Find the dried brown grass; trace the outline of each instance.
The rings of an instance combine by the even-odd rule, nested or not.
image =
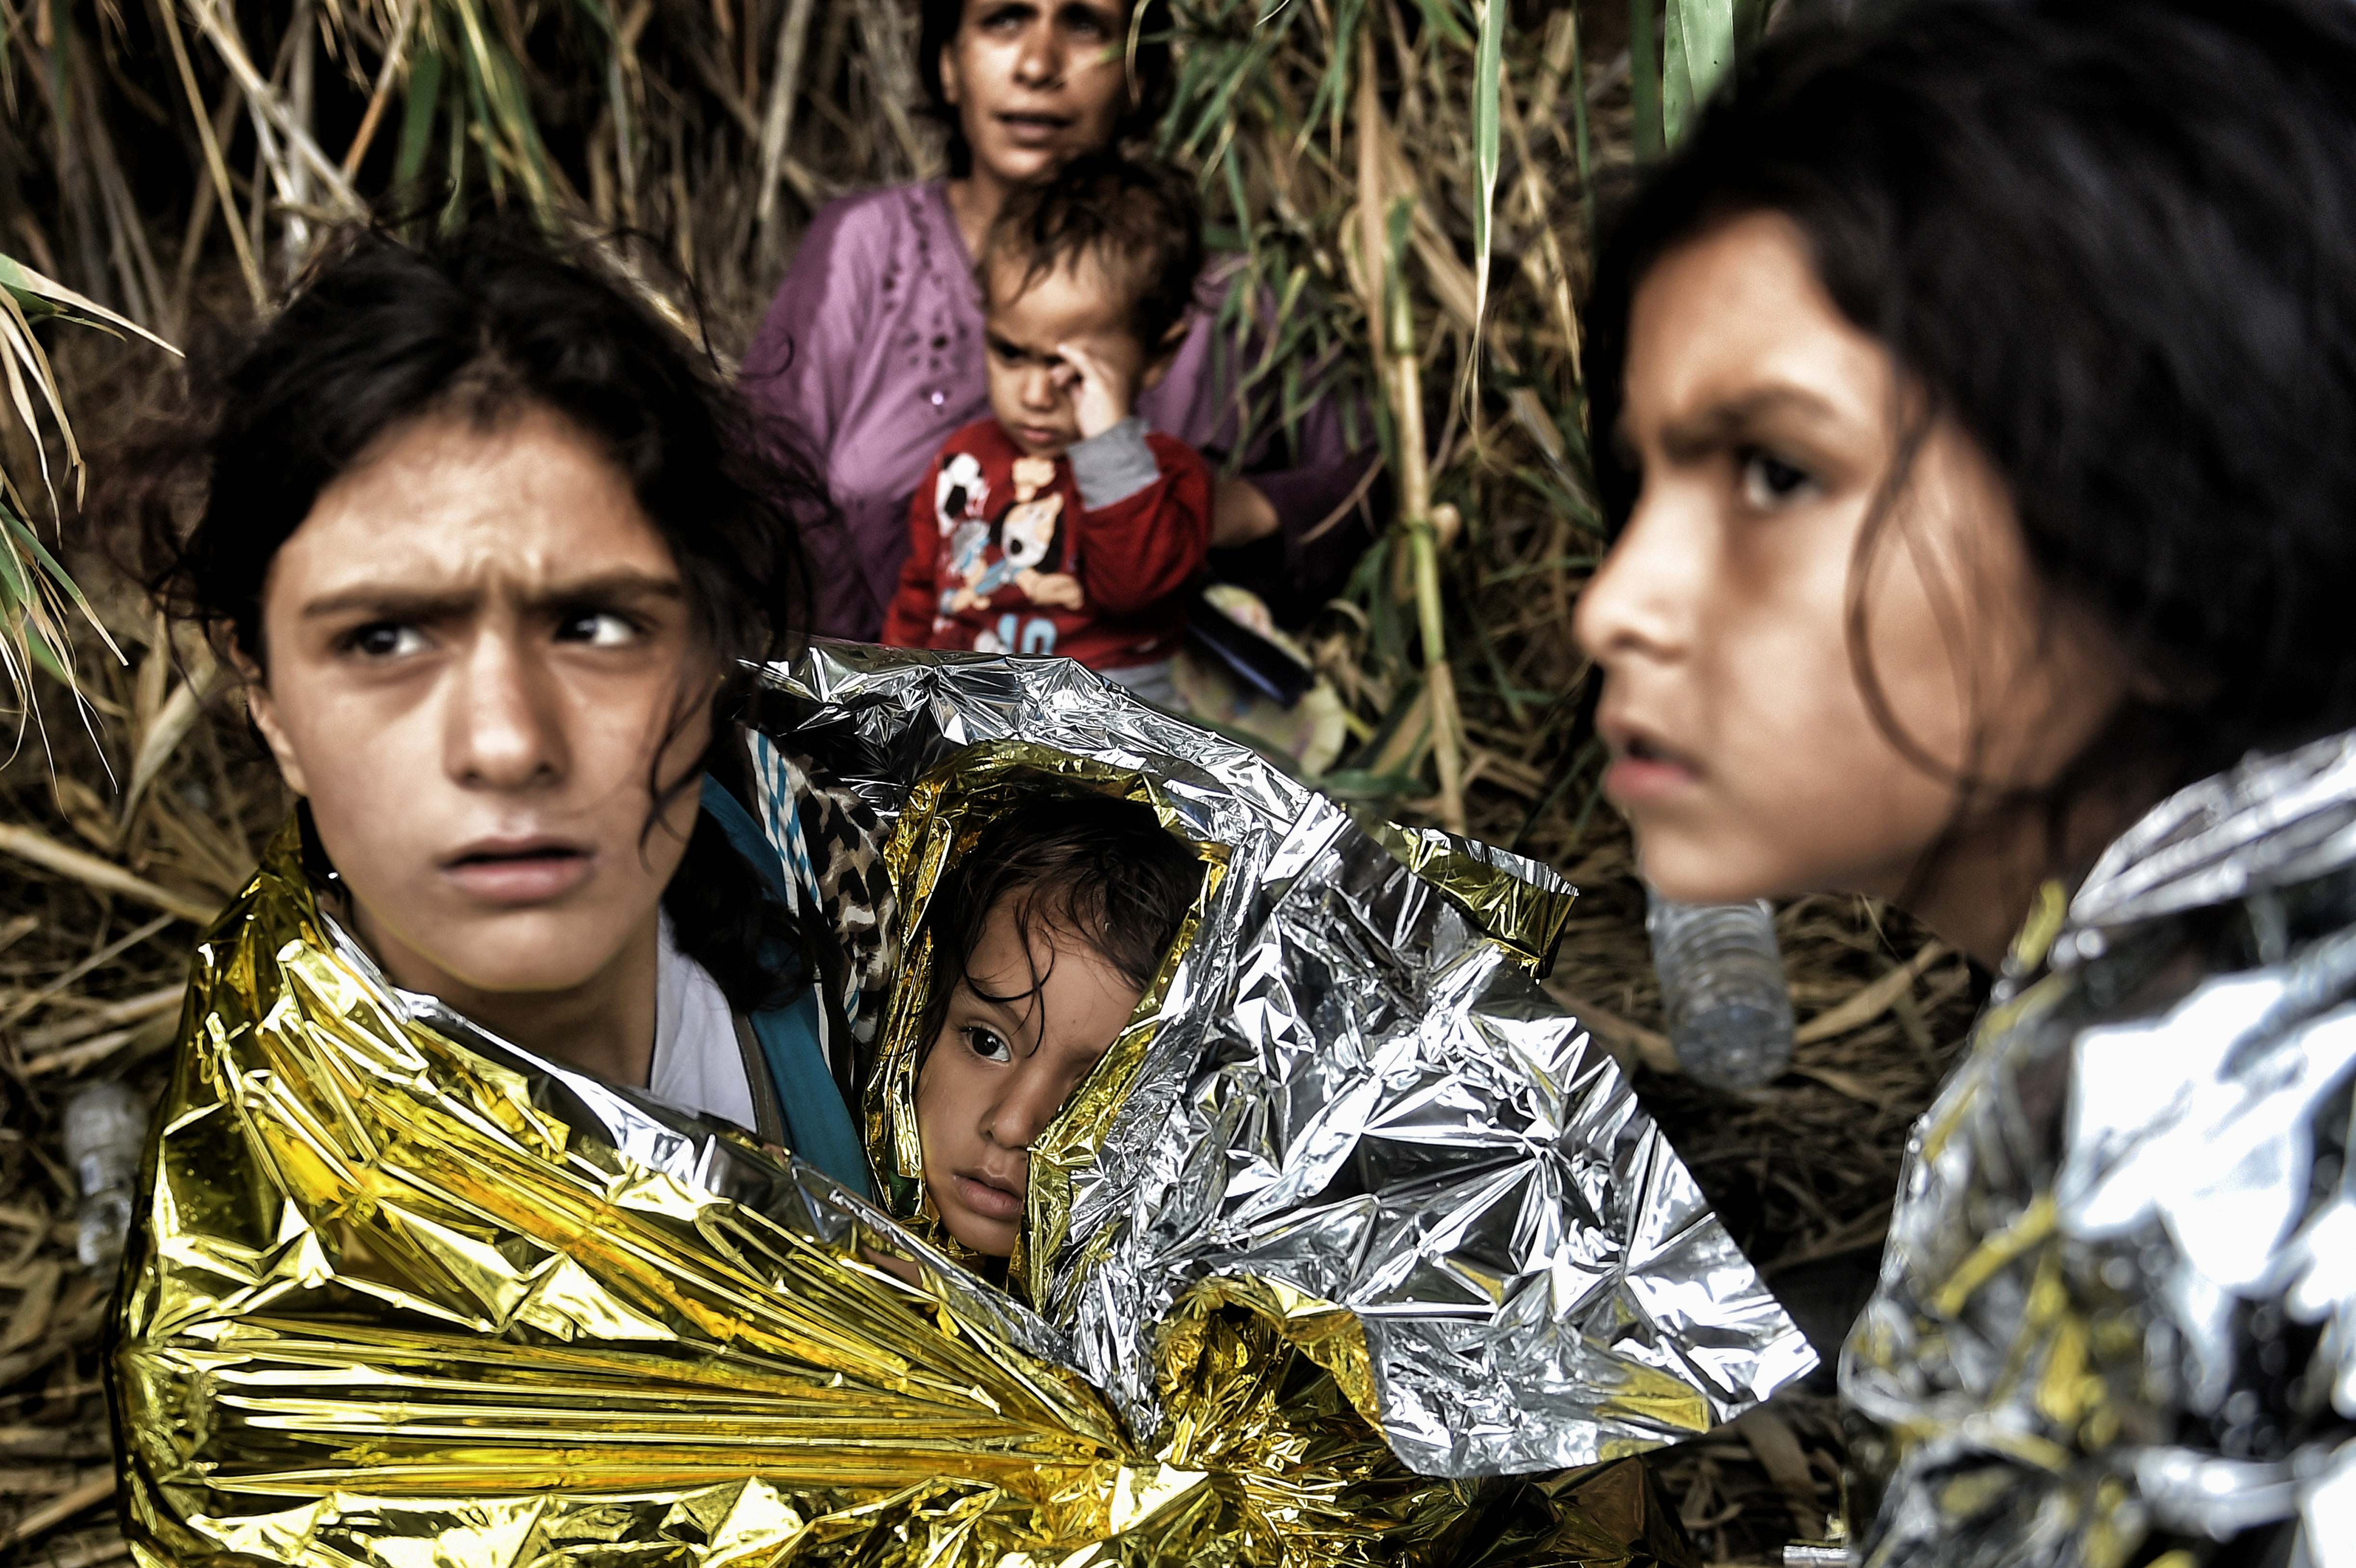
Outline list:
[[[96,718],[90,730],[53,712],[48,759],[27,748],[0,768],[0,1561],[81,1568],[128,1555],[107,1506],[114,1496],[112,1443],[100,1375],[112,1270],[86,1271],[75,1257],[77,1190],[62,1143],[62,1110],[74,1091],[99,1076],[124,1080],[152,1104],[163,1087],[194,926],[185,915],[219,905],[250,873],[258,843],[284,809],[275,773],[220,705],[196,714],[127,811],[119,784],[130,780],[143,747],[189,711],[174,663],[117,594],[113,622],[133,665],[86,657],[81,670]],[[36,845],[52,852],[46,866],[25,856]],[[117,879],[93,878],[90,863],[114,868]],[[118,884],[136,880],[149,893],[133,895]]]

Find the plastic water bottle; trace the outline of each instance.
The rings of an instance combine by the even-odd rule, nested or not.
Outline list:
[[[1791,1060],[1795,1019],[1769,906],[1765,901],[1719,905],[1688,905],[1664,899],[1647,888],[1647,926],[1669,1039],[1682,1069],[1697,1082],[1726,1088],[1754,1088],[1782,1074]]]
[[[122,1253],[130,1221],[148,1119],[147,1106],[122,1083],[91,1083],[76,1093],[67,1105],[64,1119],[66,1150],[80,1192],[78,1218],[77,1252],[82,1266],[94,1269],[112,1264]]]

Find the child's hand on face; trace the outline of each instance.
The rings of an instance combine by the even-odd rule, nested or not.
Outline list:
[[[1057,371],[1060,383],[1070,391],[1081,439],[1092,439],[1131,416],[1138,393],[1141,369],[1119,367],[1076,342],[1066,341],[1056,345],[1056,351],[1064,362]]]

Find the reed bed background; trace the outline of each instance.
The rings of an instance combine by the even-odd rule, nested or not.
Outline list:
[[[78,505],[80,472],[169,387],[175,344],[262,309],[327,229],[402,191],[519,204],[573,232],[632,231],[638,274],[682,312],[698,301],[723,362],[744,346],[810,213],[837,193],[937,171],[938,134],[919,112],[913,10],[894,0],[0,0],[0,723],[14,742],[0,771],[0,1560],[82,1566],[122,1559],[98,1362],[110,1275],[78,1264],[59,1112],[75,1089],[102,1075],[158,1090],[192,932],[244,879],[287,803],[204,648],[166,634],[94,546],[111,519]],[[1550,984],[1620,1057],[1740,1239],[1815,1333],[1836,1337],[1877,1255],[1905,1129],[1943,1073],[1976,997],[1967,966],[1895,918],[1856,901],[1804,900],[1781,914],[1801,1029],[1793,1072],[1753,1095],[1713,1093],[1679,1077],[1661,1035],[1626,834],[1601,801],[1569,614],[1604,542],[1588,485],[1577,305],[1601,208],[1628,172],[1675,142],[1711,82],[1772,20],[1757,0],[1178,0],[1179,80],[1162,149],[1200,172],[1218,244],[1241,259],[1234,321],[1274,315],[1248,373],[1279,420],[1322,375],[1345,380],[1382,448],[1395,521],[1309,640],[1349,710],[1354,744],[1323,783],[1339,795],[1516,846],[1562,869],[1584,894]],[[1839,1438],[1823,1377],[1727,1429],[1657,1456],[1657,1468],[1709,1562],[1774,1562],[1783,1541],[1818,1535],[1838,1503]]]

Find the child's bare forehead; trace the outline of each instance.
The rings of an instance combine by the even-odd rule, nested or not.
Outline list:
[[[992,336],[1017,347],[1052,352],[1056,342],[1126,330],[1135,291],[1092,261],[1084,260],[1076,267],[1066,263],[1027,277],[1021,262],[1011,261],[992,264],[985,292],[985,326]]]

